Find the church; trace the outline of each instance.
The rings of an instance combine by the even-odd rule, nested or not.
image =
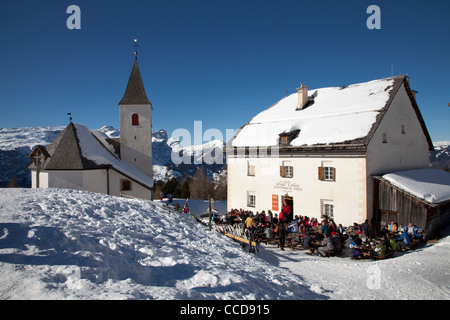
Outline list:
[[[415,98],[416,92],[410,88],[408,76],[397,76],[347,86],[311,89],[304,85],[298,88],[298,92],[288,95],[257,115],[239,129],[227,144],[228,188],[228,210],[241,209],[260,212],[264,210],[279,213],[285,202],[292,208],[293,214],[318,218],[326,216],[346,226],[363,222],[367,219],[378,226],[386,221],[379,208],[374,177],[400,171],[427,168],[429,164],[429,151],[434,149],[431,139]]]
[[[38,144],[32,151],[30,157],[33,161],[29,168],[31,172],[32,188],[67,188],[108,194],[115,196],[124,196],[152,200],[153,196],[152,138],[152,124],[151,120],[152,106],[145,91],[138,64],[136,50],[134,62],[125,92],[119,103],[120,125],[120,139],[110,139],[98,131],[92,130],[81,124],[75,124],[71,122],[47,148]]]

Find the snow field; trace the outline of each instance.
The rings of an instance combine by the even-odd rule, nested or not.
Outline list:
[[[51,189],[0,189],[0,299],[95,299],[234,300],[354,299],[425,300],[450,298],[450,239],[446,236],[437,242],[407,253],[397,253],[394,258],[378,261],[354,261],[347,257],[323,258],[309,255],[304,251],[282,251],[274,246],[260,245],[258,254],[249,254],[236,243],[215,231],[211,232],[188,215],[166,211],[150,202],[114,197],[82,191]],[[202,213],[207,207],[207,202],[189,200],[191,212]],[[216,202],[219,213],[225,207],[223,203]]]
[[[81,191],[49,189],[44,190],[28,189],[1,189],[0,194],[0,298],[5,299],[261,299],[318,298],[298,277],[287,274],[255,256],[246,253],[237,245],[215,231],[211,232],[188,215],[168,212],[144,201],[118,198]]]

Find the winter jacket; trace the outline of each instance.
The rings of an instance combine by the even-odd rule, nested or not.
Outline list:
[[[287,235],[287,231],[283,224],[282,224],[278,227],[277,234],[279,238],[285,237]]]
[[[245,221],[245,224],[247,228],[250,228],[251,226],[255,226],[256,224],[254,220],[252,219],[254,218],[248,217],[247,218]]]
[[[304,234],[303,240],[303,244],[305,248],[310,248],[311,246],[312,239],[310,235],[306,234],[305,236]]]
[[[329,234],[329,229],[328,224],[323,224],[320,228],[320,230],[324,231],[323,232],[323,234]]]
[[[362,224],[361,225],[361,229],[362,233],[366,235],[366,236],[370,236],[370,232],[371,228],[369,224],[368,223],[364,223]]]
[[[386,251],[386,247],[384,242],[383,241],[379,242],[375,247],[374,250],[377,254],[379,257],[383,257],[385,255]]]
[[[322,244],[325,250],[332,251],[336,249],[335,245],[331,237],[325,237],[322,242]]]
[[[397,240],[401,240],[404,243],[408,245],[410,244],[410,239],[408,234],[407,231],[403,231],[401,235],[397,239]]]
[[[336,234],[331,237],[331,238],[333,242],[336,249],[340,249],[341,245],[341,241],[339,235]]]

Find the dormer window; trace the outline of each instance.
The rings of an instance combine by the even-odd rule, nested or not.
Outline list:
[[[282,146],[289,146],[292,140],[293,140],[299,136],[300,130],[295,130],[288,132],[284,132],[279,135],[279,145]]]
[[[132,115],[132,125],[135,126],[139,125],[139,115],[135,113],[135,114]]]

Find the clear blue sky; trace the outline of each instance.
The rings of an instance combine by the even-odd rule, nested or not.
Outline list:
[[[409,74],[411,87],[418,91],[417,101],[433,141],[450,140],[450,9],[450,1],[425,1],[406,0],[384,1],[346,0],[338,1],[222,0],[106,1],[100,0],[42,1],[2,0],[0,6],[0,108],[0,127],[55,126],[68,124],[67,112],[71,112],[75,121],[96,129],[104,125],[119,127],[119,102],[124,92],[133,63],[133,38],[139,39],[139,64],[147,94],[153,105],[153,128],[167,130],[170,135],[177,128],[193,129],[195,120],[202,120],[203,131],[216,127],[225,134],[225,129],[237,129],[258,113],[297,88],[302,80],[311,88],[346,85],[390,76],[393,65],[394,75]],[[381,30],[370,30],[366,27],[367,7],[374,4],[381,8]],[[68,30],[66,8],[73,3],[81,8],[81,30]]]

